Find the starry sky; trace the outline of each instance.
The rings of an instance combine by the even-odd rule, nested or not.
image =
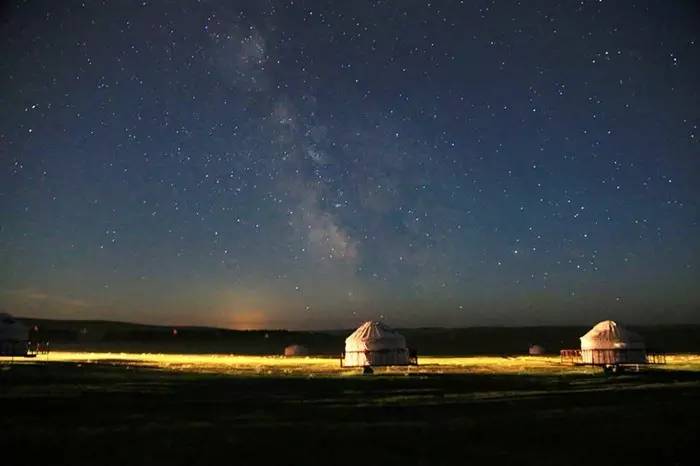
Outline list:
[[[638,324],[700,322],[700,191],[699,4],[695,2],[527,1],[371,1],[167,1],[3,2],[0,20],[0,309],[22,316],[124,320],[148,323],[211,325],[233,328],[348,328],[367,318],[381,318],[395,326],[588,324],[607,317]]]

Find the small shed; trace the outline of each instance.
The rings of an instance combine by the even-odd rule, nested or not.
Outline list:
[[[284,348],[284,356],[286,357],[303,356],[307,356],[309,353],[308,349],[304,345],[293,344]]]

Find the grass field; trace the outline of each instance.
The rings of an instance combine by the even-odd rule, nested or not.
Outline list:
[[[237,375],[253,374],[281,376],[285,375],[316,376],[350,376],[358,374],[358,368],[341,368],[338,359],[329,357],[298,357],[203,354],[102,353],[85,352],[53,352],[47,355],[41,355],[34,359],[16,359],[18,363],[35,363],[40,364],[56,362],[91,363],[111,364],[115,366],[138,367],[177,371]],[[377,374],[468,374],[473,373],[496,374],[596,374],[600,369],[582,366],[573,366],[560,363],[559,356],[480,356],[458,357],[420,357],[420,366],[377,368]],[[677,354],[667,356],[667,364],[653,367],[656,370],[679,371],[700,371],[700,354]],[[0,358],[0,362],[11,362],[10,358]]]
[[[178,355],[56,352],[30,360],[0,361],[0,447],[12,465],[33,464],[109,465],[124,464],[258,464],[295,465],[368,463],[401,464],[696,464],[694,458],[700,413],[700,356],[691,354],[670,356],[666,367],[611,377],[594,368],[561,366],[557,357],[421,357],[419,367],[380,369],[372,376],[362,376],[357,369],[340,369],[337,359],[207,355]]]

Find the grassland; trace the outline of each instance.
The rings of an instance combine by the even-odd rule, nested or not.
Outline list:
[[[340,367],[338,359],[330,357],[296,357],[207,354],[180,354],[72,352],[61,351],[39,356],[35,359],[20,359],[19,362],[41,364],[52,362],[77,363],[99,363],[127,367],[138,367],[183,372],[240,375],[354,376],[358,374],[358,369]],[[562,364],[558,356],[518,356],[421,357],[419,366],[376,368],[377,374],[392,375],[461,374],[481,373],[486,374],[562,375],[599,373],[600,369]],[[700,354],[677,354],[668,356],[666,365],[655,366],[655,370],[680,371],[700,371]],[[10,362],[11,359],[0,357],[0,361]]]
[[[18,364],[0,363],[0,403],[2,407],[0,447],[12,465],[32,464],[111,465],[135,464],[201,465],[236,464],[401,464],[696,464],[694,457],[700,412],[700,356],[689,354],[669,357],[669,364],[658,370],[607,377],[598,370],[560,365],[555,357],[422,357],[420,367],[383,369],[371,376],[361,376],[358,370],[341,369],[334,358],[294,358],[212,355],[171,355],[57,352]]]

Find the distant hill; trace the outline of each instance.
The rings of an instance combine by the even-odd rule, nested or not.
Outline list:
[[[342,353],[345,338],[355,329],[319,331],[257,330],[237,330],[203,327],[145,325],[121,322],[81,320],[60,320],[17,318],[34,329],[31,336],[38,341],[49,341],[52,348],[56,350],[131,352],[259,354],[269,355],[282,354],[284,347],[291,344],[300,344],[308,347],[313,354],[333,356]],[[572,326],[534,327],[413,328],[400,330],[407,340],[409,346],[418,350],[419,355],[526,354],[530,344],[542,345],[549,353],[557,354],[561,348],[578,348],[579,339],[590,327]],[[700,325],[666,325],[662,326],[637,326],[632,328],[644,337],[648,347],[671,352],[700,352]]]
[[[454,355],[471,354],[520,354],[527,353],[529,346],[533,344],[543,346],[548,353],[558,354],[560,349],[580,347],[579,337],[589,331],[591,326],[541,326],[539,327],[476,327],[449,329],[441,328],[405,329],[401,331],[411,346],[417,348],[420,354]],[[647,347],[668,352],[700,352],[700,325],[668,325],[666,326],[631,326],[632,329],[644,337]]]
[[[343,337],[323,332],[302,332],[282,330],[235,330],[205,327],[183,326],[161,326],[109,321],[58,320],[23,318],[17,318],[31,328],[36,328],[32,337],[38,341],[49,341],[52,349],[92,351],[135,352],[191,353],[282,354],[284,347],[291,344],[300,344],[312,349],[318,354],[337,354],[342,348]]]

